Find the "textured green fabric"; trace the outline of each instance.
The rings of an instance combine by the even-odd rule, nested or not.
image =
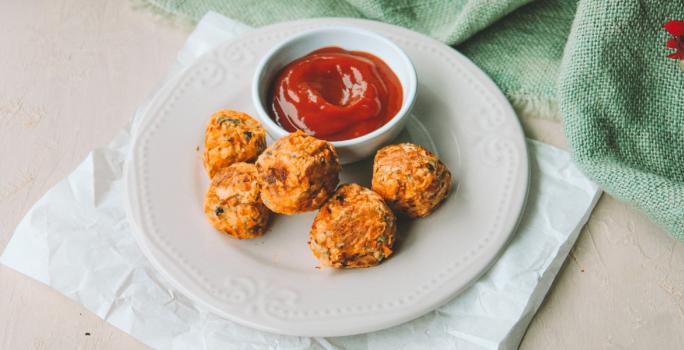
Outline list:
[[[565,45],[576,9],[577,2],[573,0],[539,0],[521,8],[460,44],[456,48],[470,58],[492,78],[507,96],[519,113],[529,111],[535,117],[558,118],[558,114],[553,111],[553,105],[556,100],[556,89],[558,72]]]
[[[355,17],[368,18],[411,28],[417,31],[429,34],[437,39],[451,44],[459,43],[493,23],[522,5],[533,0],[455,0],[447,1],[441,0],[423,1],[401,0],[347,0],[343,1],[319,0],[288,1],[220,0],[198,0],[194,1],[176,0],[148,0],[152,3],[170,12],[186,16],[197,21],[208,11],[212,10],[252,26],[261,26],[272,23],[311,17]]]
[[[566,134],[576,162],[592,178],[608,192],[643,209],[678,240],[684,241],[684,75],[676,61],[665,57],[670,50],[663,47],[669,36],[661,26],[670,19],[684,19],[684,2],[678,0],[656,1],[599,0],[580,2],[575,22],[568,42],[560,76],[559,92],[561,113],[564,120]]]
[[[194,20],[199,20],[206,11],[212,10],[254,26],[301,18],[330,16],[368,18],[408,27],[454,46],[485,70],[505,93],[519,113],[553,117],[558,103],[574,158],[580,167],[609,193],[642,209],[680,241],[684,241],[684,76],[675,60],[667,59],[664,44],[669,35],[661,27],[669,19],[684,19],[684,0],[434,0],[430,1],[388,0],[359,0],[331,1],[323,0],[258,2],[245,0],[145,0],[159,9]]]

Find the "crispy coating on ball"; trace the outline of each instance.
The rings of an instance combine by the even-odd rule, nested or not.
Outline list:
[[[339,173],[341,168],[337,154],[333,146],[328,142],[314,138],[301,131],[298,131],[276,141],[261,154],[256,162],[261,186],[261,198],[265,205],[274,212],[284,214],[294,214],[314,210],[320,207],[330,196],[334,191],[339,181]]]
[[[391,210],[377,193],[356,184],[347,184],[341,186],[319,211],[311,227],[309,246],[313,253],[323,265],[338,268],[362,268],[376,265],[392,254],[392,249],[395,239],[396,227],[396,218]]]
[[[384,198],[388,205],[395,211],[411,218],[417,218],[429,215],[434,209],[440,205],[450,192],[452,184],[452,176],[447,167],[431,152],[420,146],[408,143],[403,143],[384,147],[377,152],[374,161],[372,184],[372,189]]]
[[[215,175],[205,196],[204,211],[211,224],[217,229],[239,239],[253,238],[263,235],[267,228],[270,212],[260,200],[260,189],[257,179],[257,171],[254,164],[239,162],[220,170]]]
[[[204,166],[211,179],[221,169],[237,162],[253,162],[266,147],[266,132],[258,121],[245,113],[233,110],[220,110],[210,117],[205,134]]]

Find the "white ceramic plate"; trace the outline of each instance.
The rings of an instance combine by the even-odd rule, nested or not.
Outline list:
[[[136,130],[130,158],[125,169],[128,213],[138,241],[150,260],[181,291],[217,314],[251,327],[276,333],[307,336],[340,336],[374,331],[414,319],[445,303],[465,288],[489,267],[511,236],[524,205],[528,180],[528,161],[523,133],[513,110],[496,86],[469,60],[451,48],[420,34],[394,26],[370,21],[345,19],[319,19],[282,23],[256,30],[224,44],[201,58],[157,95]],[[255,114],[249,94],[253,71],[260,56],[281,40],[300,31],[324,25],[353,25],[376,31],[397,43],[411,57],[418,74],[418,95],[413,115],[400,139],[415,142],[435,151],[454,173],[458,186],[445,203],[432,215],[420,220],[400,222],[396,254],[377,267],[353,270],[316,269],[317,262],[305,243],[315,212],[291,217],[277,216],[265,236],[251,240],[240,241],[215,232],[203,215],[203,196],[209,183],[200,158],[207,118],[219,108],[232,108]],[[371,161],[344,166],[342,181],[370,185]]]

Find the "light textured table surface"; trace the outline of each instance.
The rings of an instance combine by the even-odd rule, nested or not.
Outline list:
[[[156,86],[191,30],[190,26],[173,23],[125,1],[55,0],[0,1],[0,139],[0,250],[4,249],[16,225],[34,202],[51,186],[70,172],[91,149],[107,143],[131,118],[135,109]],[[670,238],[642,214],[604,194],[540,310],[534,319],[520,349],[682,349],[684,339],[684,246]],[[6,267],[0,267],[0,349],[145,349],[144,345],[103,321],[57,292]],[[565,148],[565,139],[558,123],[525,117],[523,123],[528,136]]]

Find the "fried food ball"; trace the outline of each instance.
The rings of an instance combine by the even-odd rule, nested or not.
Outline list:
[[[233,110],[221,110],[212,115],[207,126],[205,136],[204,166],[211,179],[221,169],[237,162],[253,162],[266,147],[266,132],[258,121],[245,113]]]
[[[313,253],[323,265],[338,268],[363,268],[377,265],[384,259],[391,255],[396,233],[396,217],[380,196],[371,190],[356,184],[347,184],[339,187],[335,193],[325,204],[318,213],[311,228],[309,246]]]
[[[372,189],[385,199],[388,205],[395,211],[411,218],[425,217],[438,207],[449,194],[452,184],[452,175],[446,166],[433,154],[421,146],[409,143],[403,143],[384,147],[377,152],[374,161],[372,183]]]
[[[257,171],[254,164],[240,162],[219,170],[213,178],[205,197],[204,208],[205,213],[212,225],[217,229],[239,239],[253,238],[263,235],[267,228],[270,212],[260,200],[260,189],[257,179]]]
[[[339,181],[339,173],[341,168],[337,154],[333,146],[328,142],[314,138],[300,130],[278,140],[263,152],[256,161],[261,187],[261,197],[265,205],[274,212],[284,214],[292,214],[315,210],[321,206],[330,196],[334,191]]]

